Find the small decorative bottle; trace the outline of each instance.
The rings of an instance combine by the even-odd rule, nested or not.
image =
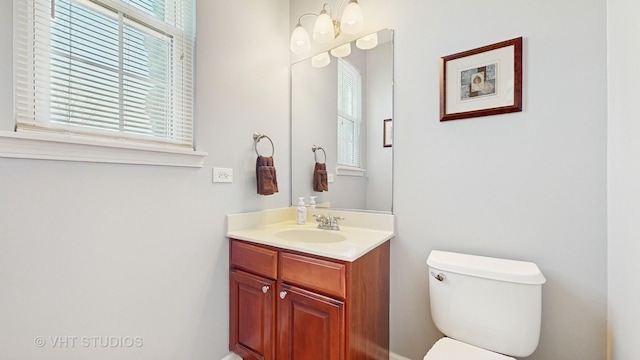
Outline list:
[[[307,210],[304,203],[304,197],[299,197],[298,200],[299,198],[296,214],[296,220],[297,224],[302,225],[306,224]]]
[[[315,208],[316,206],[316,200],[314,200],[318,197],[316,196],[310,196],[310,200],[309,205],[310,208]]]

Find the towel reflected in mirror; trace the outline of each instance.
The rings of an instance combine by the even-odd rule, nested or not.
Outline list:
[[[326,168],[326,163],[320,163],[316,162],[315,164],[313,176],[313,191],[318,192],[328,191],[328,180]]]

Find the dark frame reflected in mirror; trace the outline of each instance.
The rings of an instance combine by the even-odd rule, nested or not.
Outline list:
[[[393,148],[390,134],[385,134],[386,126],[380,126],[380,120],[393,119],[393,30],[386,29],[376,32],[377,45],[370,48],[371,40],[361,50],[357,41],[350,42],[350,54],[344,57],[330,56],[330,61],[326,65],[326,53],[322,62],[314,61],[310,58],[291,65],[291,150],[292,200],[302,196],[308,201],[310,196],[316,196],[316,207],[391,213],[393,188]],[[316,192],[313,187],[314,171],[317,162],[312,146],[322,147],[326,151],[325,165],[327,173],[328,191]],[[379,145],[383,138],[383,146]]]
[[[393,135],[392,128],[393,124],[392,119],[386,119],[384,120],[383,121],[383,147],[391,147],[393,142]]]

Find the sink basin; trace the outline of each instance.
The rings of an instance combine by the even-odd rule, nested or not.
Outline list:
[[[330,230],[312,229],[307,228],[305,229],[288,229],[277,232],[275,236],[282,240],[296,241],[300,242],[317,243],[332,243],[344,241],[346,238],[339,233]]]

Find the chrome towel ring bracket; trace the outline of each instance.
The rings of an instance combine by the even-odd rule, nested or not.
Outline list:
[[[317,150],[321,150],[323,152],[324,156],[324,161],[322,162],[326,163],[327,158],[325,150],[322,147],[315,145],[312,146],[312,151],[314,152],[314,156],[315,162],[319,162],[317,156],[318,153]]]
[[[255,151],[258,156],[263,156],[265,155],[261,155],[258,151],[258,144],[260,140],[264,138],[268,139],[271,145],[272,150],[271,155],[267,155],[269,156],[273,156],[275,152],[275,148],[272,140],[266,135],[262,134],[258,132],[254,132],[253,135],[254,143],[254,147]]]

